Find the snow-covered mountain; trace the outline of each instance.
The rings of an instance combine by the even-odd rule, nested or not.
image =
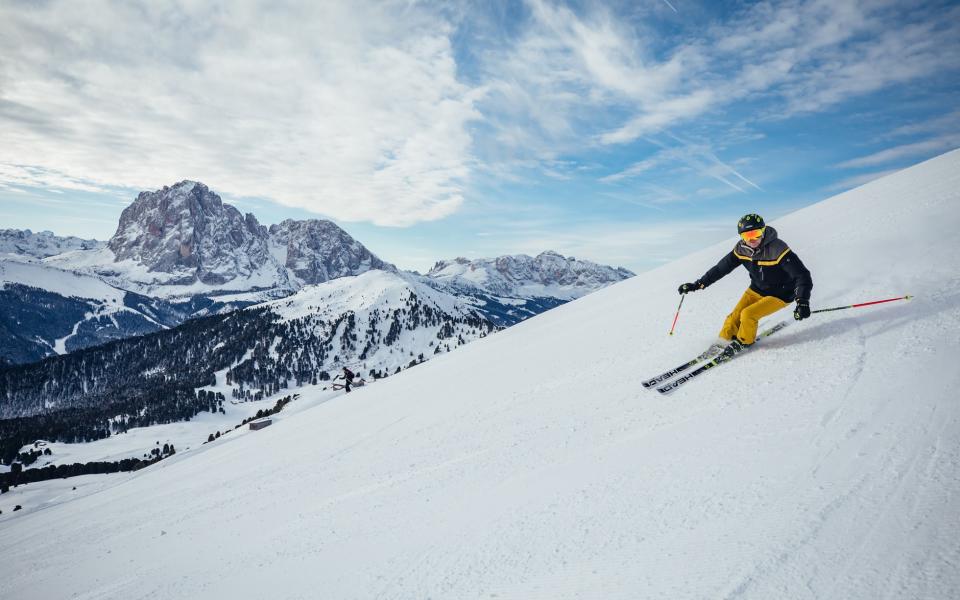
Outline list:
[[[674,336],[665,335],[677,305],[676,284],[699,276],[733,245],[730,240],[604,289],[344,397],[310,387],[264,431],[226,436],[95,488],[50,487],[62,496],[40,511],[27,500],[36,483],[0,495],[0,546],[15,549],[0,564],[5,598],[119,597],[244,598],[348,597],[355,598],[948,598],[960,597],[960,521],[956,517],[960,495],[960,373],[955,364],[960,346],[960,150],[790,214],[772,224],[814,273],[814,309],[912,293],[913,301],[821,314],[791,326],[667,398],[641,389],[643,379],[686,360],[707,346],[748,281],[741,270],[687,299]],[[844,224],[825,238],[823,222]],[[768,322],[791,317],[786,310]]]
[[[111,340],[152,332],[181,322],[184,317],[174,308],[162,302],[139,296],[116,288],[95,277],[57,269],[42,264],[14,261],[0,261],[0,359],[9,363],[25,363],[103,343]]]
[[[288,388],[324,380],[346,366],[370,380],[392,374],[496,331],[496,327],[466,302],[423,285],[416,278],[375,269],[356,277],[344,277],[306,288],[289,297],[230,313],[193,321],[177,329],[88,350],[82,357],[64,356],[59,360],[23,365],[0,373],[0,419],[46,414],[50,421],[63,421],[72,435],[88,429],[90,439],[97,439],[98,431],[132,421],[138,423],[144,414],[157,415],[149,424],[188,419],[197,412],[183,408],[193,403],[206,409],[207,402],[196,402],[194,390],[211,385],[219,378],[229,397],[248,399],[270,396]],[[166,387],[163,394],[153,393],[160,384]],[[78,409],[93,411],[83,419]],[[177,405],[177,410],[167,411],[169,402]],[[57,413],[72,409],[64,418]]]
[[[95,250],[103,247],[106,243],[92,239],[83,239],[71,236],[67,237],[56,236],[50,231],[33,232],[30,230],[0,229],[0,259],[15,260],[37,260],[75,250]]]
[[[267,229],[251,213],[243,214],[200,182],[185,181],[153,192],[143,192],[123,212],[116,232],[103,249],[71,252],[47,259],[48,263],[61,268],[95,274],[115,286],[153,297],[180,299],[200,295],[251,293],[250,300],[286,296],[306,285],[320,283],[338,277],[356,275],[372,269],[396,270],[393,266],[383,262],[332,222],[320,220],[297,221],[289,220]]]
[[[188,286],[198,283],[220,286],[236,280],[249,281],[257,275],[267,278],[279,276],[269,271],[272,262],[267,242],[267,231],[252,214],[243,215],[235,208],[222,202],[219,196],[200,183],[184,181],[176,185],[153,192],[143,192],[122,212],[116,233],[107,244],[115,263],[132,262],[155,276],[152,282],[173,286]],[[267,273],[259,272],[266,266]]]
[[[381,260],[343,230],[329,221],[316,219],[306,220],[288,220],[269,227],[269,241],[274,249],[273,255],[283,259],[283,265],[298,286],[318,284],[338,278],[357,275],[371,270],[396,271],[396,267]]]
[[[306,373],[326,372],[335,374],[345,365],[368,379],[395,373],[492,333],[496,328],[468,303],[459,298],[432,289],[409,275],[386,271],[374,270],[358,276],[337,278],[323,284],[306,287],[292,296],[247,309],[267,311],[282,324],[289,325],[298,332],[277,339],[271,357],[279,368],[296,365]],[[258,367],[264,367],[265,359],[259,359]]]
[[[568,301],[582,297],[599,289],[633,276],[629,270],[601,265],[592,262],[564,256],[552,251],[546,251],[534,257],[523,255],[511,255],[494,258],[470,260],[461,257],[453,260],[437,262],[425,277],[425,281],[430,285],[468,299],[489,318],[501,325],[509,326]]]
[[[16,363],[27,362],[109,341],[177,325],[191,318],[227,311],[292,294],[303,287],[374,270],[396,271],[333,223],[317,219],[301,221],[288,220],[267,229],[251,214],[243,215],[201,183],[186,181],[154,192],[143,192],[123,211],[115,234],[107,243],[13,230],[0,231],[0,361]]]
[[[143,192],[123,211],[115,235],[106,243],[10,230],[0,233],[0,252],[1,262],[34,262],[36,268],[9,267],[1,278],[0,305],[6,312],[0,320],[0,361],[22,363],[106,341],[175,326],[189,319],[289,296],[306,287],[375,270],[398,273],[394,265],[384,262],[335,224],[325,220],[288,220],[266,228],[251,214],[243,214],[201,183],[186,181],[151,192]],[[427,276],[404,274],[404,278],[468,302],[478,313],[499,326],[508,326],[628,276],[630,272],[545,252],[537,257],[507,256],[489,260],[440,262]],[[88,282],[83,291],[73,296],[60,296],[57,279]]]
[[[179,325],[187,319],[220,312],[227,312],[252,304],[250,299],[197,297],[179,302],[171,302],[138,294],[111,285],[98,276],[80,271],[63,270],[44,262],[22,262],[18,260],[0,260],[0,363],[21,364],[117,340],[144,334]]]
[[[513,255],[494,258],[469,260],[465,258],[437,262],[426,275],[434,280],[458,286],[478,289],[491,295],[513,298],[529,298],[548,297],[571,300],[633,276],[629,270],[601,265],[588,261],[564,256],[552,251],[546,251],[534,257],[523,255]]]

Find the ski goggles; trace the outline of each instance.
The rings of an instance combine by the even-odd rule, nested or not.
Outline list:
[[[752,241],[757,240],[763,237],[765,228],[761,228],[753,230],[747,231],[740,234],[741,239],[744,241]]]

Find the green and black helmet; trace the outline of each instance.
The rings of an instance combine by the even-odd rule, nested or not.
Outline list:
[[[760,215],[753,213],[742,216],[738,223],[738,233],[742,234],[746,232],[765,228],[765,223],[763,219]]]

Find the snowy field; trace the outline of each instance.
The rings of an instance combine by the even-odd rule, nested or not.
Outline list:
[[[5,522],[16,518],[79,498],[111,487],[131,478],[133,473],[115,473],[117,474],[86,475],[62,479],[51,480],[12,487],[8,493],[0,495],[0,527],[5,526]],[[15,507],[19,505],[23,509],[14,512]]]
[[[912,293],[916,300],[815,316],[784,330],[754,350],[666,397],[642,389],[640,382],[701,352],[748,283],[744,269],[686,300],[674,337],[666,336],[677,304],[676,286],[699,277],[734,245],[731,240],[577,300],[347,396],[322,398],[319,391],[305,392],[299,408],[269,428],[194,448],[83,497],[0,521],[0,577],[3,599],[114,598],[450,598],[757,598],[960,598],[960,368],[960,150],[771,222],[814,273],[813,309]],[[791,317],[785,310],[768,322]]]
[[[43,289],[63,296],[97,300],[105,304],[115,305],[122,310],[125,292],[110,285],[95,277],[72,272],[40,264],[26,262],[2,261],[0,265],[0,289],[3,289],[5,283],[15,283]]]

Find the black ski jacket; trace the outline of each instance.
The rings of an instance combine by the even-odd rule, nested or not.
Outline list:
[[[774,296],[788,303],[796,299],[809,300],[813,284],[811,275],[798,256],[792,252],[785,242],[778,238],[776,230],[767,225],[761,245],[755,251],[741,240],[737,243],[732,251],[726,255],[699,280],[706,288],[728,274],[741,264],[748,270],[751,281],[750,289],[764,296]]]

